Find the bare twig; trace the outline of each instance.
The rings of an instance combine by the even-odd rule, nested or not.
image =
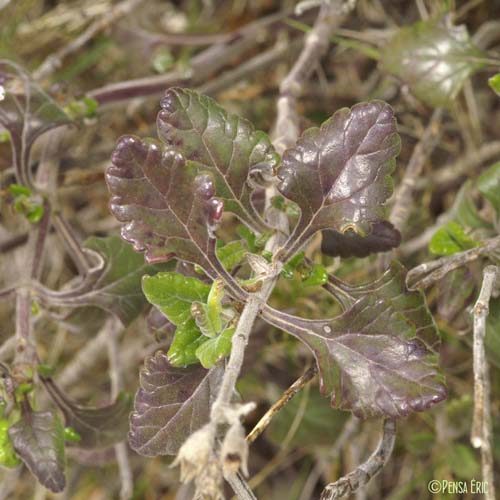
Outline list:
[[[420,140],[415,147],[401,182],[394,196],[394,203],[392,207],[389,219],[395,227],[401,231],[407,218],[412,206],[412,196],[415,184],[417,179],[421,173],[425,163],[437,144],[440,134],[440,123],[443,113],[442,108],[437,108],[434,112]]]
[[[225,42],[212,45],[193,57],[190,61],[190,69],[187,73],[174,70],[166,74],[115,83],[91,91],[87,94],[102,105],[139,97],[150,97],[162,94],[166,88],[175,85],[185,85],[189,83],[192,86],[202,85],[212,75],[238,58],[247,51],[260,43],[263,39],[258,35],[265,34],[263,29],[279,22],[288,15],[288,11],[282,11],[258,20],[243,27],[229,36]]]
[[[144,0],[126,0],[115,5],[105,14],[99,19],[93,23],[81,34],[67,45],[64,46],[54,53],[47,57],[36,71],[32,75],[35,80],[39,80],[45,78],[61,67],[63,59],[77,51],[99,33],[107,28],[113,23],[122,17],[128,14],[140,4]]]
[[[261,70],[274,64],[288,54],[298,48],[299,43],[295,41],[286,44],[279,41],[276,45],[269,49],[258,54],[254,57],[235,68],[222,73],[221,75],[197,88],[197,91],[204,94],[214,94],[230,86],[248,76],[253,74],[257,71]]]
[[[315,365],[311,367],[285,391],[281,396],[269,409],[261,418],[246,438],[248,443],[252,443],[262,434],[276,414],[307,384],[311,381],[317,372],[317,367]]]
[[[473,358],[474,380],[474,409],[471,433],[471,442],[474,447],[481,449],[482,472],[483,480],[487,485],[485,496],[485,500],[494,500],[495,494],[493,467],[492,438],[492,428],[490,404],[490,385],[488,364],[485,353],[486,320],[489,310],[489,302],[497,280],[500,270],[497,266],[489,265],[484,269],[482,285],[478,299],[473,310]]]
[[[342,1],[323,3],[313,29],[306,35],[304,47],[299,57],[289,73],[280,85],[280,96],[277,103],[278,113],[275,131],[275,146],[279,153],[294,145],[299,134],[299,121],[297,111],[297,100],[302,93],[305,84],[316,67],[317,63],[327,50],[330,37],[335,27],[339,25],[343,18],[341,7]]]
[[[424,289],[438,281],[451,271],[490,253],[496,250],[500,247],[500,236],[484,241],[482,245],[453,255],[448,257],[444,257],[430,262],[424,263],[410,270],[407,275],[406,279],[406,283],[409,289]]]
[[[359,466],[352,472],[337,481],[326,486],[321,495],[320,500],[333,500],[344,497],[353,493],[361,487],[367,484],[371,478],[380,472],[387,462],[392,452],[396,435],[396,424],[394,420],[386,419],[383,424],[383,433],[378,447],[368,460]]]

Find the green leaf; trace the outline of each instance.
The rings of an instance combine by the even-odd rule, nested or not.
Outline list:
[[[228,272],[232,272],[243,260],[245,255],[249,250],[244,240],[236,240],[232,241],[221,247],[216,249],[216,253],[219,260],[223,266]],[[251,232],[250,230],[247,231]]]
[[[31,190],[27,187],[23,185],[17,184],[10,184],[9,186],[9,190],[11,194],[15,197],[21,196],[22,195],[29,196],[32,194]]]
[[[58,416],[50,411],[42,412],[33,412],[31,409],[23,412],[20,420],[9,428],[9,435],[15,451],[42,485],[54,492],[59,492],[63,490],[66,483],[64,471],[65,463],[65,447],[64,428]]]
[[[232,337],[235,331],[235,328],[228,328],[219,335],[206,341],[196,349],[196,355],[203,367],[208,369],[212,367],[221,359],[229,355],[232,347]]]
[[[328,273],[326,269],[323,265],[317,264],[313,264],[309,270],[304,277],[302,282],[304,286],[317,286],[317,285],[321,286],[325,284],[328,280]]]
[[[410,90],[417,98],[433,107],[449,106],[458,94],[466,80],[475,72],[484,66],[481,60],[484,56],[483,52],[472,43],[465,26],[451,26],[435,20],[429,21],[420,21],[410,26],[404,27],[387,43],[382,53],[383,66],[391,73],[398,77],[409,86]]]
[[[207,337],[202,334],[193,317],[191,319],[181,325],[177,326],[174,337],[167,354],[168,360],[173,367],[183,367],[191,364],[195,364],[199,362],[196,353],[197,348],[202,344],[207,341]]]
[[[17,456],[15,452],[11,441],[8,432],[11,425],[8,420],[2,418],[0,421],[0,465],[9,468],[13,468],[18,466],[21,462]]]
[[[467,235],[459,224],[455,222],[449,222],[434,234],[429,244],[429,251],[435,255],[446,256],[479,246],[480,242],[474,240]]]
[[[178,367],[199,362],[195,354],[196,350],[206,339],[193,317],[192,310],[193,303],[206,303],[210,293],[211,287],[197,278],[185,276],[176,272],[159,273],[154,276],[144,276],[142,284],[143,290],[147,300],[158,308],[173,324],[177,326],[173,340],[168,352],[168,360],[173,366]]]
[[[489,77],[488,83],[491,89],[499,96],[500,96],[500,73],[497,73],[497,74],[490,78]]]
[[[142,283],[142,289],[148,301],[155,306],[176,326],[180,326],[192,319],[191,310],[191,304],[196,301],[206,303],[210,292],[210,285],[209,285],[194,277],[188,277],[176,272],[160,272],[153,276],[144,276]]]
[[[485,198],[492,204],[498,216],[500,213],[500,162],[497,162],[483,172],[479,177],[476,182],[478,189]]]

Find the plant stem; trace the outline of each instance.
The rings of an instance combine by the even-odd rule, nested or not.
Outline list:
[[[407,275],[406,280],[406,284],[410,290],[423,289],[433,284],[441,279],[448,273],[455,269],[486,255],[496,250],[500,247],[500,236],[486,240],[483,244],[477,247],[429,262],[420,265],[410,270]]]
[[[108,330],[107,342],[109,365],[109,374],[111,382],[111,399],[115,400],[123,387],[122,374],[118,344],[120,334],[122,327],[119,321],[114,318],[109,318],[106,323],[105,329]],[[134,490],[132,473],[129,461],[127,446],[125,442],[121,442],[114,445],[116,459],[118,464],[121,482],[120,497],[121,500],[127,500],[131,498]]]
[[[474,447],[481,449],[482,474],[483,481],[488,485],[485,495],[485,500],[494,500],[495,494],[493,467],[492,438],[492,428],[490,402],[490,388],[488,364],[485,353],[486,320],[489,310],[489,302],[497,280],[500,270],[497,266],[489,265],[484,269],[482,285],[478,299],[473,310],[473,359],[474,381],[474,409],[471,433],[471,442]]]
[[[318,60],[328,47],[328,41],[334,24],[336,8],[340,6],[340,2],[322,4],[318,18],[312,31],[307,35],[304,47],[299,58],[280,87],[280,97],[278,101],[276,132],[276,138],[273,143],[278,152],[282,153],[285,147],[290,144],[294,144],[298,136],[298,121],[296,109],[296,100],[305,82],[312,72]],[[267,301],[278,279],[278,273],[265,281],[260,291],[250,295],[239,319],[232,342],[232,349],[226,368],[221,386],[211,411],[211,425],[216,425],[225,421],[225,410],[230,403],[234,393],[235,387],[242,365],[245,351],[253,325],[262,307]],[[265,249],[273,254],[280,248],[289,232],[288,221],[285,213],[271,206],[271,200],[276,193],[276,189],[272,186],[266,189],[266,217],[268,224],[276,230],[275,234],[267,241]],[[243,498],[252,498],[247,493]],[[241,491],[236,492],[242,496]]]
[[[426,161],[438,143],[441,128],[440,123],[443,113],[443,108],[436,108],[420,140],[415,147],[405,172],[403,179],[394,196],[394,203],[392,207],[389,219],[394,226],[401,231],[404,226],[412,205],[412,196],[415,184],[417,179],[420,175]]]
[[[396,435],[396,424],[394,420],[389,419],[385,419],[383,425],[383,431],[381,439],[377,448],[367,461],[360,465],[353,471],[335,482],[326,486],[321,495],[320,500],[334,500],[351,494],[369,482],[372,477],[379,473],[386,464],[392,452],[394,446]]]

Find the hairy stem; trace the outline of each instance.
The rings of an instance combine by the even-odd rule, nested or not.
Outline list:
[[[497,280],[499,276],[499,270],[498,266],[489,265],[484,269],[482,285],[478,299],[473,310],[473,359],[474,381],[474,409],[471,433],[471,442],[474,447],[481,449],[481,457],[483,481],[488,485],[485,494],[485,500],[494,500],[495,494],[493,468],[492,437],[492,428],[490,402],[490,392],[489,371],[485,351],[486,321],[489,310],[489,302]]]
[[[319,58],[326,50],[328,46],[328,39],[332,31],[335,9],[341,3],[323,4],[313,30],[307,36],[305,45],[299,58],[280,88],[280,97],[278,101],[276,136],[274,146],[280,154],[287,145],[295,143],[299,133],[296,118],[296,100],[302,89],[303,85],[312,72]],[[249,296],[239,320],[233,337],[231,353],[226,368],[220,390],[211,410],[211,422],[216,425],[225,421],[225,410],[230,403],[233,396],[235,387],[243,362],[245,349],[254,323],[262,307],[267,301],[278,279],[278,272],[265,281],[260,291]],[[265,249],[274,255],[281,246],[289,232],[287,215],[271,205],[271,200],[276,193],[276,189],[272,186],[266,189],[266,219],[270,226],[276,229],[276,233],[267,241]],[[252,498],[238,489],[238,494],[246,498]]]

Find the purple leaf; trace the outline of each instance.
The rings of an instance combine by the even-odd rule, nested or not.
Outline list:
[[[111,210],[117,219],[124,224],[121,234],[124,239],[132,243],[136,251],[145,251],[146,260],[151,263],[168,261],[173,257],[199,265],[212,277],[228,276],[215,254],[215,231],[222,216],[223,208],[223,201],[216,197],[213,176],[210,172],[200,172],[194,165],[187,163],[182,155],[170,149],[166,149],[159,141],[151,140],[146,141],[134,136],[125,136],[119,140],[112,157],[112,165],[108,168],[106,176],[108,187],[112,195],[110,204]],[[232,292],[236,295],[241,292],[235,287]]]
[[[220,220],[223,208],[222,202],[214,197],[214,187],[209,176],[198,177],[197,170],[187,166],[184,158],[177,152],[167,149],[158,141],[144,141],[137,137],[127,136],[119,140],[112,157],[112,165],[108,168],[106,177],[111,195],[111,210],[120,222],[127,223],[122,229],[122,237],[132,243],[137,251],[145,251],[148,262],[161,262],[176,257],[210,268],[211,264],[206,257],[213,242],[209,229],[209,223],[214,223],[212,207]]]
[[[20,420],[10,427],[9,434],[15,451],[42,485],[54,492],[59,492],[64,489],[66,482],[64,473],[65,459],[64,429],[57,415],[50,412],[33,412],[29,409],[23,412]]]
[[[237,215],[240,220],[258,232],[266,231],[267,227],[256,211],[251,201],[253,181],[274,175],[274,169],[280,160],[268,137],[264,132],[256,131],[250,122],[233,114],[229,114],[211,98],[186,89],[173,88],[168,90],[161,102],[162,111],[158,115],[157,125],[160,139],[178,151],[197,168],[212,174],[218,195],[224,202],[225,210]]]
[[[0,95],[4,95],[0,102],[0,123],[10,134],[13,157],[18,182],[27,186],[32,187],[31,173],[29,167],[30,150],[36,138],[51,129],[70,122],[70,117],[46,94],[29,77],[17,64],[6,60],[0,60]]]
[[[324,320],[308,320],[289,315],[269,308],[264,309],[263,316],[268,322],[294,335],[308,346],[314,354],[319,368],[322,393],[331,396],[332,405],[341,409],[348,409],[361,418],[380,416],[395,418],[407,415],[414,411],[421,411],[446,398],[447,392],[438,364],[436,350],[439,346],[439,335],[422,293],[408,291],[404,286],[405,273],[401,265],[394,264],[388,272],[374,283],[351,289],[353,297],[359,297],[352,307],[338,317]]]
[[[391,175],[395,167],[395,157],[400,151],[400,141],[392,108],[382,101],[371,101],[338,111],[319,128],[312,128],[304,132],[294,147],[285,151],[278,174],[280,181],[278,188],[285,197],[297,203],[301,210],[300,219],[285,246],[285,259],[290,258],[319,230],[330,230],[329,240],[336,245],[328,250],[331,255],[354,255],[359,256],[376,251],[387,250],[399,244],[400,237],[398,231],[388,222],[384,222],[385,212],[383,204],[393,191]]]
[[[144,456],[175,455],[187,437],[208,421],[210,409],[222,379],[223,367],[219,365],[207,371],[200,366],[185,368],[175,368],[170,365],[164,353],[157,353],[145,360],[145,366],[140,375],[140,387],[135,398],[135,411],[131,414],[130,423],[129,443],[136,452]]]
[[[64,414],[66,427],[72,427],[82,438],[76,443],[79,448],[103,448],[124,440],[127,435],[129,414],[132,408],[131,397],[123,393],[119,394],[116,400],[111,404],[97,408],[81,406],[70,400],[51,379],[41,377],[44,385],[52,400]]]

